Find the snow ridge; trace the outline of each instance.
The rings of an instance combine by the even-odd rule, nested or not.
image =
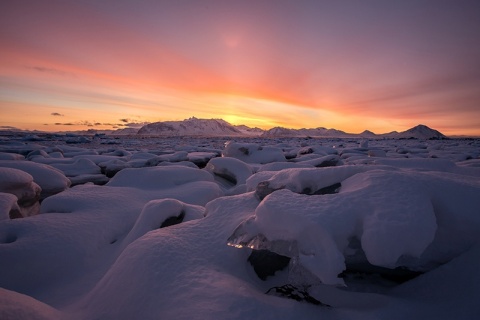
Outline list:
[[[295,129],[282,127],[275,127],[265,131],[258,128],[253,128],[243,125],[233,125],[222,119],[200,119],[193,117],[180,121],[168,121],[151,123],[144,126],[137,131],[139,135],[163,136],[167,137],[184,136],[259,136],[263,138],[294,137],[318,137],[341,138],[369,138],[373,139],[378,138],[401,139],[444,139],[447,137],[438,131],[421,124],[402,132],[393,132],[382,134],[376,134],[368,130],[358,134],[350,133],[335,129],[328,129],[323,127]],[[134,131],[124,132],[132,134]]]

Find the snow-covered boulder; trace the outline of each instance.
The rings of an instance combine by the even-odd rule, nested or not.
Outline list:
[[[285,157],[282,150],[278,148],[266,146],[261,146],[257,144],[251,143],[239,143],[230,141],[226,143],[225,148],[223,152],[223,157],[231,157],[236,158],[244,162],[249,163],[255,163],[262,164],[274,162],[279,162],[286,161]]]
[[[386,155],[387,155],[385,151],[380,149],[371,149],[369,150],[368,151],[368,156],[371,157],[386,157]]]
[[[268,179],[261,182],[256,186],[256,194],[262,199],[266,196],[274,191],[282,189],[288,189],[294,192],[304,194],[314,194],[325,188],[336,185],[347,178],[361,172],[362,172],[372,169],[366,166],[341,166],[339,167],[315,168],[287,169],[277,172]]]
[[[192,168],[197,169],[199,169],[199,167],[195,164],[194,163],[189,161],[185,161],[173,162],[164,161],[159,163],[158,162],[157,166],[183,166]]]
[[[39,202],[41,191],[40,186],[33,181],[33,177],[29,174],[23,171],[17,169],[11,168],[0,167],[0,192],[12,194],[16,197],[16,201],[18,205],[18,210],[12,207],[10,210],[14,209],[20,213],[20,217],[24,217],[34,215],[38,213],[40,207]],[[10,214],[10,216],[19,217],[15,214]],[[4,199],[8,202],[12,199]],[[8,207],[8,203],[4,204]]]
[[[301,148],[297,150],[297,157],[301,157],[308,154],[317,154],[326,156],[327,155],[338,154],[338,150],[332,147],[325,146],[319,145],[313,145],[311,146],[306,146]]]
[[[27,160],[31,160],[38,157],[41,158],[50,158],[49,154],[44,150],[42,149],[38,149],[40,150],[34,150],[29,153],[26,157]]]
[[[33,177],[33,181],[41,187],[41,193],[40,198],[41,200],[47,197],[65,190],[70,186],[71,182],[61,171],[48,165],[27,161],[10,161],[6,160],[4,161],[0,161],[0,167],[17,169],[25,172],[29,174]]]
[[[3,288],[0,288],[0,319],[10,320],[8,319],[29,319],[36,320],[59,319],[67,319],[71,317],[50,306],[29,296],[13,291],[7,290]]]
[[[106,186],[121,187],[132,187],[142,189],[166,189],[191,182],[202,181],[214,182],[213,176],[208,172],[198,169],[191,168],[183,166],[176,166],[160,167],[135,168],[129,168],[121,171],[112,178]]]
[[[24,160],[25,158],[23,155],[15,153],[12,153],[0,152],[0,160]]]
[[[98,164],[98,165],[101,169],[101,172],[105,173],[106,176],[110,178],[117,174],[120,171],[124,169],[129,168],[131,167],[129,163],[130,162],[127,162],[125,158],[121,158],[113,157],[115,158]]]
[[[103,185],[107,183],[110,179],[106,176],[102,174],[80,174],[80,175],[69,177],[71,184],[72,187],[80,184],[91,183],[95,184],[96,185]]]
[[[308,176],[300,172],[292,179],[292,169],[282,171],[270,179],[274,190],[282,185],[285,189],[271,192],[258,206],[254,215],[241,224],[229,239],[230,245],[270,251],[289,257],[326,284],[342,284],[343,280],[337,277],[352,261],[357,264],[359,257],[364,257],[361,263],[388,268],[404,267],[413,270],[427,271],[460,255],[479,242],[480,218],[476,211],[480,208],[480,182],[474,178],[458,175],[385,170],[366,170],[361,168],[354,175],[353,166],[345,171],[329,172],[326,177],[332,177],[328,183],[340,181],[342,186],[338,194],[315,196],[297,194],[307,185],[312,185],[312,171]],[[351,244],[360,241],[360,247]],[[310,169],[298,169],[305,172]],[[320,186],[317,181],[315,187]]]
[[[102,169],[98,166],[92,161],[88,159],[83,159],[76,159],[71,163],[50,163],[51,166],[58,169],[64,173],[68,177],[73,177],[81,175],[90,174],[100,174]]]
[[[205,167],[208,162],[212,159],[219,156],[220,155],[214,152],[200,152],[196,151],[198,152],[192,152],[188,153],[188,160],[192,162],[201,168]]]
[[[23,216],[19,207],[17,203],[17,198],[15,195],[8,193],[0,192],[0,221],[2,220],[19,218],[23,217]]]
[[[162,162],[175,162],[188,161],[188,152],[184,151],[178,151],[171,154],[166,154],[157,156],[148,160],[146,163],[147,166],[155,166]]]
[[[159,199],[155,200],[152,200],[145,204],[134,226],[128,235],[126,241],[130,243],[152,230],[171,226],[180,223],[202,218],[205,212],[205,208],[201,206],[188,204],[175,199]]]
[[[268,171],[279,171],[284,169],[297,168],[313,168],[313,166],[309,164],[302,163],[286,162],[274,162],[272,163],[264,164],[258,168],[257,172]]]
[[[41,187],[33,181],[33,177],[26,172],[17,169],[5,167],[0,167],[0,192],[10,193],[16,196],[20,204],[31,205],[38,201],[40,197]]]
[[[132,154],[132,153],[126,150],[122,149],[112,149],[114,150],[109,150],[100,154],[104,155],[108,155],[111,156],[122,157],[131,156]]]
[[[225,157],[219,158],[214,158],[209,161],[205,168],[205,170],[211,173],[217,177],[225,180],[229,182],[233,185],[238,185],[245,184],[247,179],[254,173],[250,165],[247,164],[242,161],[235,158]]]
[[[343,164],[338,155],[329,155],[325,156],[315,155],[312,154],[312,156],[307,158],[306,156],[298,158],[299,159],[294,159],[295,162],[300,163],[306,165],[311,165],[311,166],[320,168],[323,167],[328,167],[335,166]]]

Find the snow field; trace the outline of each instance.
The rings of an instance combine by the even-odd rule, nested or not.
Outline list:
[[[480,239],[480,175],[478,162],[480,143],[447,141],[413,141],[287,140],[252,140],[231,142],[217,153],[217,141],[189,141],[183,148],[179,140],[174,139],[146,149],[135,141],[124,140],[122,146],[106,149],[98,147],[92,149],[62,145],[7,143],[0,146],[2,153],[28,156],[3,156],[0,164],[0,319],[206,319],[294,319],[403,319],[448,318],[473,319],[480,316],[478,278]],[[289,266],[261,280],[249,261],[251,253],[262,250],[289,257]],[[268,290],[286,284],[300,286],[315,298],[331,307],[265,294]],[[20,209],[24,197],[41,201],[39,214],[14,220],[10,213]],[[384,277],[390,274],[398,277],[401,272],[418,275],[411,280],[392,283]]]

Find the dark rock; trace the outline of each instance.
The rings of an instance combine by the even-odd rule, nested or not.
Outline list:
[[[257,275],[260,279],[265,280],[268,276],[272,276],[276,273],[274,272],[285,269],[289,264],[291,258],[272,252],[268,250],[253,250],[248,259],[249,262],[253,267]]]
[[[302,190],[301,194],[314,195],[318,195],[333,194],[338,193],[338,192],[341,187],[341,183],[335,183],[335,184],[322,188],[313,192],[312,191],[310,188],[306,188]]]
[[[289,284],[285,285],[271,288],[265,293],[267,294],[280,297],[283,297],[296,300],[297,301],[303,301],[317,305],[328,307],[332,307],[330,305],[323,303],[319,301],[313,297],[306,291]]]
[[[238,184],[237,183],[237,180],[234,174],[225,169],[226,170],[222,170],[222,172],[214,172],[214,176],[215,175],[222,178],[226,180],[234,185]]]
[[[238,150],[244,154],[247,155],[249,155],[249,149],[245,147],[240,147]]]
[[[265,181],[261,182],[257,185],[255,193],[256,197],[260,200],[262,200],[267,196],[277,190],[283,189],[284,188],[273,189],[275,188],[270,188],[269,183],[268,181]]]
[[[315,151],[310,147],[306,148],[304,148],[299,150],[298,153],[298,155],[302,155],[309,154],[313,153]]]
[[[407,268],[403,267],[398,267],[393,269],[372,265],[368,263],[362,264],[347,264],[346,269],[338,276],[344,278],[355,276],[367,278],[372,277],[378,277],[392,282],[396,284],[401,284],[413,279],[417,277],[423,273],[423,272],[411,270]]]
[[[163,222],[160,227],[161,228],[172,226],[180,223],[183,222],[185,216],[185,212],[183,211],[177,216],[170,217],[163,221]]]
[[[9,215],[10,219],[14,219],[23,218],[23,216],[19,210],[15,208],[12,208],[9,213]]]
[[[344,278],[366,278],[364,279],[373,278],[387,280],[395,285],[403,283],[412,279],[424,273],[424,272],[412,270],[405,267],[398,267],[393,269],[374,265],[369,263],[364,251],[361,246],[360,240],[356,237],[352,237],[349,242],[349,250],[355,253],[347,256],[345,261],[346,269],[338,276]]]
[[[322,162],[316,165],[315,167],[319,168],[326,167],[332,167],[337,165],[339,161],[339,158],[337,157],[334,159],[330,159]]]

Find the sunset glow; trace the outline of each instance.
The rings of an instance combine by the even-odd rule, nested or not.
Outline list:
[[[0,127],[52,131],[123,128],[149,122],[184,119],[193,116],[200,118],[222,118],[231,123],[267,129],[277,126],[296,128],[327,127],[355,133],[368,129],[377,133],[405,130],[421,122],[448,135],[480,135],[480,6],[478,1],[415,1],[389,2],[369,0],[360,2],[308,1],[141,1],[6,0],[0,3]]]

